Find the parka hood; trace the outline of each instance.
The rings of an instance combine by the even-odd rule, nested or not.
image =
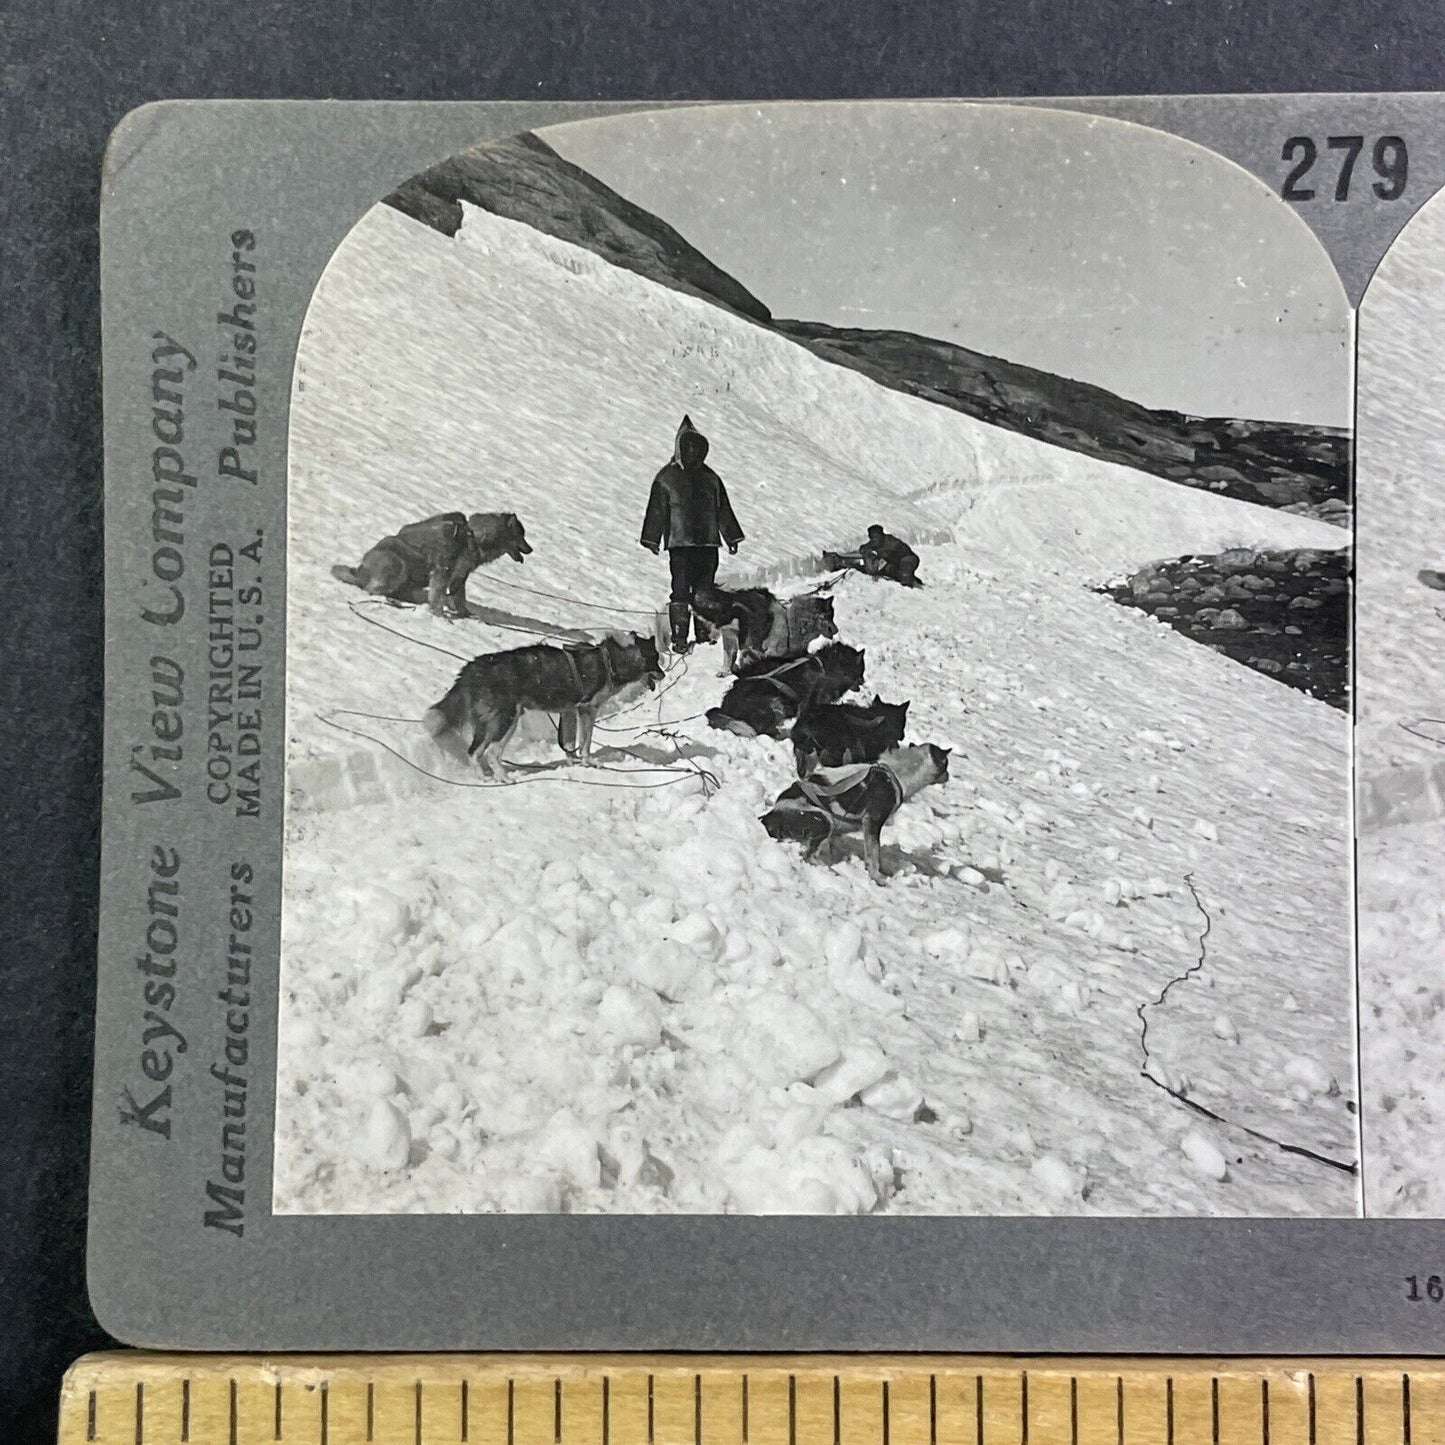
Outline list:
[[[709,446],[707,438],[694,426],[689,416],[685,415],[676,434],[673,457],[673,461],[680,466],[687,466],[683,454],[683,439],[689,437],[696,439],[689,444],[689,450],[697,449],[696,465],[702,465],[706,458]]]

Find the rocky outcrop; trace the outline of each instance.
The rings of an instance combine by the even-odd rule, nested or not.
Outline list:
[[[1348,528],[1351,508],[1349,436],[1343,429],[1224,418],[1206,418],[1147,408],[1095,386],[910,333],[832,328],[818,323],[779,320],[771,325],[826,358],[860,371],[883,384],[1084,455],[1129,466],[1192,487],[1275,508],[1302,512]]]
[[[772,321],[767,307],[658,217],[632,203],[583,170],[566,161],[540,138],[528,133],[463,151],[412,178],[386,199],[385,203],[447,235],[455,235],[462,223],[461,200],[597,253],[608,261],[666,285],[713,302],[762,324]]]
[[[774,319],[767,306],[668,225],[567,161],[535,135],[525,134],[465,151],[414,177],[385,200],[387,204],[449,236],[461,225],[461,200],[594,252],[611,263],[732,311],[791,339],[832,363],[859,371],[878,383],[1054,445],[1236,499],[1304,513],[1348,527],[1351,502],[1349,436],[1344,429],[1230,418],[1212,418],[1144,407],[1101,388],[914,333],[834,327],[825,323]]]
[[[1348,708],[1348,655],[1350,566],[1348,549],[1264,551],[1236,549],[1212,556],[1188,556],[1154,563],[1102,589],[1120,603],[1145,611],[1159,621],[1253,669],[1342,709]]]

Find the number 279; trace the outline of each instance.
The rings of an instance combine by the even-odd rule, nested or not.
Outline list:
[[[1378,179],[1371,185],[1375,196],[1382,200],[1396,200],[1404,193],[1408,175],[1408,153],[1404,138],[1388,134],[1375,140],[1371,153],[1371,162]],[[1294,163],[1284,182],[1280,195],[1288,201],[1310,201],[1316,198],[1316,189],[1299,184],[1316,164],[1319,154],[1316,142],[1308,136],[1294,136],[1284,143],[1281,159]],[[1365,137],[1358,135],[1327,136],[1325,144],[1328,150],[1342,153],[1333,194],[1334,201],[1342,202],[1348,199],[1356,162],[1365,144]]]

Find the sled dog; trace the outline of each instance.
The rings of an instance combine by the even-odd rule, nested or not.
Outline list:
[[[781,599],[765,588],[728,590],[715,587],[697,590],[692,600],[693,612],[721,631],[724,653],[724,673],[738,673],[765,659],[784,659],[806,655],[810,644],[819,639],[830,640],[837,637],[833,598],[810,595]]]
[[[476,513],[468,517],[458,512],[442,514],[404,527],[372,546],[356,567],[332,566],[331,573],[338,580],[394,601],[428,605],[438,615],[468,616],[464,587],[471,571],[507,556],[520,565],[533,550],[515,513]]]
[[[778,736],[808,702],[833,703],[864,682],[864,651],[834,641],[803,657],[789,661],[765,663],[747,671],[729,689],[720,705],[706,713],[709,726],[749,736]]]
[[[568,648],[539,644],[480,656],[465,664],[449,692],[423,717],[426,732],[438,740],[457,734],[466,744],[467,756],[478,755],[482,771],[501,781],[509,776],[502,755],[523,712],[542,711],[559,714],[558,743],[569,757],[586,759],[590,754],[593,727],[600,709],[626,690],[640,684],[652,691],[664,674],[655,640],[635,634],[618,634],[592,644]]]
[[[834,767],[874,761],[903,742],[909,703],[887,704],[876,695],[870,704],[818,704],[811,702],[801,710],[790,735],[799,777],[806,777],[820,767]]]
[[[883,883],[880,833],[904,802],[929,785],[947,782],[949,751],[930,743],[892,748],[874,763],[838,769],[824,769],[789,786],[776,800],[771,810],[759,819],[772,838],[803,843],[805,860],[830,862],[833,842],[839,832],[861,831],[867,870],[875,883]]]

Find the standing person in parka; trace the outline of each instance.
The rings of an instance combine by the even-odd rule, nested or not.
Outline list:
[[[668,549],[671,578],[669,617],[673,652],[682,653],[689,651],[688,634],[692,597],[697,590],[712,587],[717,571],[720,546],[725,542],[731,555],[736,553],[743,535],[720,477],[705,464],[709,443],[685,415],[676,435],[673,460],[659,472],[653,482],[641,534],[640,543],[655,554],[664,546]],[[697,641],[711,640],[711,627],[699,616],[694,623]]]

